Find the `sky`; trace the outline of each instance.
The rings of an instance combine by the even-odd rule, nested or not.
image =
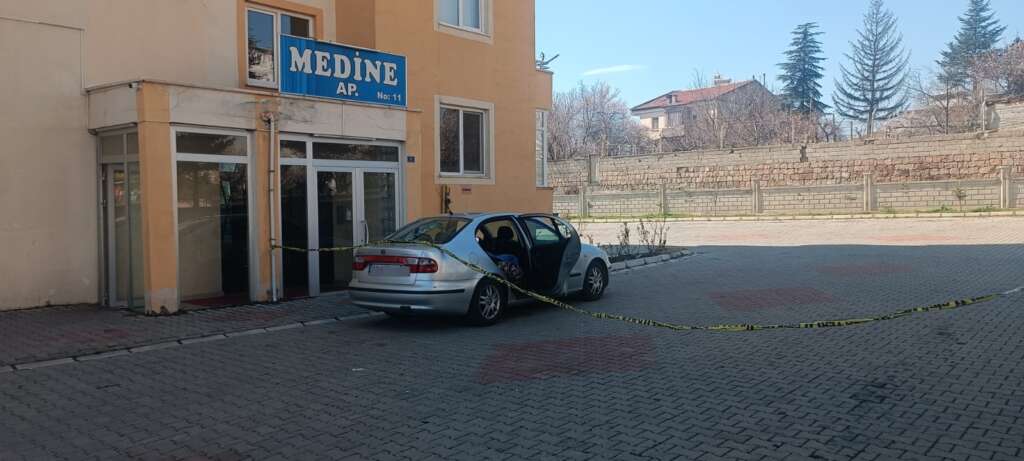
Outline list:
[[[776,77],[795,26],[807,22],[819,22],[824,54],[823,102],[830,104],[835,79],[861,23],[870,0],[536,0],[537,54],[562,55],[552,63],[555,91],[566,91],[581,82],[604,81],[621,90],[621,95],[631,107],[672,90],[691,88],[696,69],[709,81],[715,73],[737,80],[766,76],[768,89],[778,90],[781,86]],[[911,54],[910,67],[926,74],[937,70],[935,62],[959,28],[958,16],[966,9],[967,0],[888,0],[886,4],[897,16],[906,47]],[[1002,24],[1008,26],[1003,41],[1024,35],[1024,0],[991,0],[991,4]]]

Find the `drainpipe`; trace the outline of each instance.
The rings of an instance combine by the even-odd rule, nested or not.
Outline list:
[[[264,115],[269,121],[269,130],[270,144],[268,164],[268,179],[269,231],[271,248],[270,249],[271,293],[271,301],[275,303],[278,302],[276,276],[276,248],[273,247],[277,245],[276,232],[275,203],[274,199],[275,185],[275,173],[277,169],[277,163],[279,146],[277,128],[276,114],[269,112]]]

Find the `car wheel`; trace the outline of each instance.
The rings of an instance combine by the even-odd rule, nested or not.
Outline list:
[[[507,298],[504,289],[497,283],[487,278],[483,278],[478,284],[471,299],[467,315],[470,322],[476,325],[492,325],[497,322],[504,310],[507,303]]]
[[[608,284],[608,273],[604,264],[600,261],[596,260],[591,262],[586,271],[582,295],[583,299],[590,301],[596,300],[601,298]]]

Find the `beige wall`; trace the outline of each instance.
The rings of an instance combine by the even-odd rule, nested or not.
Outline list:
[[[172,123],[196,123],[253,130],[254,170],[267,171],[268,136],[257,119],[257,102],[273,94],[201,89],[196,87],[240,88],[245,0],[36,0],[0,3],[0,51],[11,64],[0,75],[1,87],[19,89],[6,95],[0,122],[0,139],[6,140],[0,155],[0,213],[13,217],[0,223],[5,259],[0,265],[1,279],[0,309],[99,301],[98,182],[94,138],[87,129],[138,122],[143,204],[142,230],[147,308],[155,312],[177,310],[179,289],[172,175],[174,164],[169,142]],[[260,5],[316,12],[319,38],[376,48],[408,57],[409,111],[391,110],[356,104],[323,103],[301,98],[282,99],[281,106],[289,115],[280,128],[298,132],[347,135],[402,141],[415,162],[404,164],[407,219],[441,212],[435,151],[434,98],[440,95],[478,100],[493,104],[495,163],[492,167],[493,184],[451,185],[455,211],[548,211],[551,206],[551,189],[535,187],[534,150],[535,110],[551,108],[551,74],[534,70],[534,1],[494,0],[490,38],[475,40],[437,30],[433,0],[250,0]],[[270,241],[264,216],[267,205],[266,179],[261,173],[254,178],[259,241]],[[258,281],[254,291],[259,299],[269,283],[268,244],[261,242],[257,259]],[[145,83],[95,89],[112,83],[139,80]],[[186,85],[163,85],[154,81],[173,82]]]
[[[551,211],[551,189],[536,187],[534,155],[535,109],[551,107],[551,75],[535,70],[535,29],[534,4],[533,0],[493,1],[491,40],[475,40],[437,30],[434,19],[435,1],[376,0],[376,20],[374,25],[376,49],[406,55],[408,62],[408,97],[410,109],[422,112],[421,139],[417,151],[410,145],[408,151],[417,156],[418,178],[407,178],[407,192],[410,201],[419,201],[421,214],[435,214],[441,211],[439,181],[434,150],[435,122],[435,96],[459,97],[493,104],[495,156],[494,185],[467,184],[450,186],[453,211]],[[360,22],[347,20],[343,10],[338,9],[339,30],[370,27]]]
[[[97,202],[96,159],[93,141],[86,129],[86,100],[82,90],[81,31],[76,29],[0,18],[0,56],[4,57],[3,70],[0,74],[0,87],[5,88],[0,119],[0,215],[0,248],[5,256],[0,259],[0,310],[38,305],[95,302],[97,298]],[[60,22],[72,19],[77,7],[42,15],[27,2],[5,2],[0,7],[0,17]]]

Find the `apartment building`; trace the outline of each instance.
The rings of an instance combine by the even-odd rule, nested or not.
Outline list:
[[[184,309],[313,296],[345,289],[351,276],[349,254],[281,250],[276,245],[313,249],[354,245],[381,238],[410,220],[447,211],[550,211],[552,191],[545,184],[546,111],[551,107],[551,73],[535,68],[533,0],[80,0],[38,0],[0,3],[0,56],[4,56],[4,110],[0,114],[0,211],[6,216],[0,230],[5,257],[0,263],[0,309],[81,303],[129,307],[160,315]]]

